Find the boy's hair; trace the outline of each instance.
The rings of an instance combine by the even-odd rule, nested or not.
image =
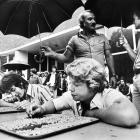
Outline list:
[[[104,81],[106,80],[105,77],[105,72],[103,67],[100,63],[93,59],[89,58],[81,58],[77,59],[73,62],[67,66],[66,70],[67,74],[75,80],[77,81],[75,82],[86,82],[89,88],[90,88],[95,91],[100,92],[102,92],[104,89]]]
[[[79,23],[81,28],[85,27],[84,26],[84,24],[83,24],[85,20],[85,13],[88,13],[86,12],[93,14],[94,16],[94,13],[90,10],[86,10],[80,14],[79,17]]]
[[[18,87],[26,89],[28,85],[28,82],[18,74],[14,73],[15,72],[11,72],[9,73],[4,75],[1,80],[0,83],[0,87],[1,91],[5,93],[10,90],[10,89],[14,84],[17,88]]]

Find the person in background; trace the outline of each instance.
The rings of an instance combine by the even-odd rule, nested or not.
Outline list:
[[[30,75],[29,82],[31,84],[42,84],[41,79],[37,74],[37,72],[36,68],[32,68],[30,71]]]
[[[42,84],[45,85],[46,85],[47,81],[47,80],[49,73],[50,72],[46,71],[44,73],[44,80]]]
[[[114,66],[114,61],[113,57],[111,53],[111,47],[108,40],[107,39],[103,34],[98,34],[96,31],[96,18],[93,12],[89,10],[85,10],[87,11],[82,12],[79,18],[80,29],[78,33],[70,39],[67,46],[66,45],[66,49],[63,54],[57,53],[52,50],[49,46],[45,46],[41,49],[43,54],[48,57],[51,57],[59,61],[64,62],[71,62],[75,59],[82,57],[88,58],[92,58],[96,60],[102,64],[102,67],[106,68],[105,67],[105,63],[107,63],[107,65],[112,75],[110,79],[110,82],[113,88],[116,88],[116,74]]]
[[[47,77],[47,78],[44,83],[46,83],[46,86],[47,84],[50,88],[50,89],[54,96],[52,97],[56,98],[57,96],[57,91],[58,85],[59,75],[58,75],[56,66],[52,66],[52,71],[50,73]]]
[[[127,85],[125,80],[124,77],[121,77],[119,82],[118,89],[122,94],[129,98],[129,86]]]
[[[59,78],[58,82],[57,95],[60,96],[65,92],[67,91],[67,85],[66,74],[63,72],[64,73],[60,72],[59,73]]]
[[[35,102],[35,103],[40,105],[52,99],[52,95],[53,96],[51,92],[50,91],[49,87],[38,84],[29,84],[24,78],[19,75],[15,73],[7,73],[9,74],[5,74],[2,78],[0,84],[0,89],[4,92],[2,93],[7,93],[15,95],[14,97],[18,99],[19,100],[15,100],[14,102],[19,101],[17,102],[22,102],[24,100],[28,100],[30,102]]]
[[[138,112],[132,102],[129,101],[123,94],[118,91],[114,89],[109,88],[107,89],[104,88],[105,72],[101,64],[95,60],[94,59],[86,58],[79,58],[81,59],[77,59],[73,62],[67,66],[66,71],[69,76],[69,81],[70,79],[69,86],[69,91],[63,94],[62,96],[47,102],[44,104],[40,106],[38,105],[34,105],[30,106],[27,110],[27,115],[30,117],[40,117],[44,115],[45,114],[49,114],[54,113],[58,111],[69,109],[72,109],[75,115],[80,115],[88,117],[95,117],[107,123],[124,127],[129,127],[136,126],[139,120]]]
[[[134,72],[133,83],[133,88],[132,99],[134,100],[132,100],[136,107],[139,113],[139,117],[140,115],[140,32],[139,34],[140,26],[140,11],[138,7],[133,13],[133,18],[136,30],[136,34],[138,37],[137,48],[136,52],[134,51],[133,50],[127,40],[124,35],[119,38],[119,44],[121,44],[121,46],[125,48],[129,55],[131,59],[134,63],[133,68]]]
[[[45,79],[46,79],[45,74],[44,72],[41,72],[39,77],[40,77],[42,85],[44,83]]]

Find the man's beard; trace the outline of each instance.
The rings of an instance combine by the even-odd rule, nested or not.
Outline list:
[[[87,27],[87,31],[92,34],[96,33],[95,27],[94,29],[88,28]]]

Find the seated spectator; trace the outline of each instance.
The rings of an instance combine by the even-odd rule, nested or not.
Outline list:
[[[36,104],[40,104],[40,105],[44,103],[49,100],[51,100],[52,94],[50,91],[49,87],[37,84],[29,84],[24,78],[19,75],[15,73],[9,73],[5,75],[4,75],[1,80],[0,87],[1,90],[2,88],[3,93],[9,93],[15,95],[15,96],[13,97],[18,99],[14,101],[16,102],[17,101],[29,100],[31,103],[32,101],[35,102]]]
[[[81,59],[77,59],[73,62],[67,66],[66,71],[69,77],[69,91],[63,94],[62,96],[47,102],[41,106],[37,105],[33,105],[31,106],[27,109],[27,113],[29,117],[40,117],[44,115],[45,114],[55,113],[57,111],[68,109],[72,109],[74,113],[74,114],[79,115],[90,117],[95,117],[107,123],[124,127],[130,127],[134,126],[138,123],[139,119],[138,113],[134,105],[120,92],[114,89],[109,88],[107,89],[104,88],[104,83],[105,77],[104,70],[100,64],[96,61],[94,59],[86,58],[79,58]]]

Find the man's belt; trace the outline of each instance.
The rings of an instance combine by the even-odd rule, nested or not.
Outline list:
[[[135,69],[134,72],[134,74],[140,74],[140,69]]]

